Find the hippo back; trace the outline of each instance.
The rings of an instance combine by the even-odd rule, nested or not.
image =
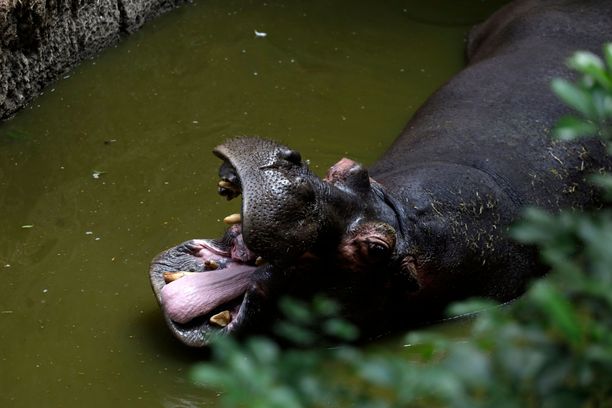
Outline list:
[[[399,187],[408,181],[407,172],[419,171],[419,181],[423,180],[423,167],[436,168],[436,163],[464,166],[485,173],[503,190],[516,206],[535,205],[550,209],[589,206],[597,200],[596,194],[586,181],[585,176],[602,168],[610,168],[610,163],[600,142],[594,139],[569,144],[551,140],[551,129],[559,118],[570,111],[550,90],[551,79],[558,77],[571,79],[573,75],[566,66],[567,59],[578,49],[601,53],[602,39],[612,40],[612,1],[606,0],[518,0],[502,8],[484,23],[472,30],[467,48],[468,66],[432,96],[414,116],[394,144],[370,170],[375,179]],[[431,183],[445,183],[438,178]]]

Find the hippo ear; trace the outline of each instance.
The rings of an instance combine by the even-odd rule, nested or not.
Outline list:
[[[369,192],[371,187],[369,174],[366,168],[365,168],[359,164],[351,169],[347,178],[345,184],[348,188],[356,192],[363,193]]]
[[[338,187],[347,191],[359,194],[367,193],[371,187],[369,173],[362,165],[350,159],[344,158],[330,168],[324,180]]]

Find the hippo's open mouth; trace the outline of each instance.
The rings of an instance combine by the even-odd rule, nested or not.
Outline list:
[[[250,287],[256,286],[256,270],[270,268],[263,259],[248,248],[244,241],[242,223],[240,214],[234,214],[225,218],[225,222],[230,225],[221,239],[196,239],[185,242],[160,254],[154,259],[150,271],[150,276],[153,288],[165,316],[168,325],[176,336],[187,345],[198,347],[206,345],[212,334],[235,332],[248,319],[245,304],[245,295]],[[220,183],[220,193],[225,196],[229,182],[223,179]],[[240,194],[241,188],[239,184],[232,184],[233,197]]]
[[[261,315],[273,269],[279,269],[278,265],[300,256],[314,240],[318,223],[312,221],[314,194],[310,194],[312,186],[308,181],[312,175],[297,154],[286,147],[266,140],[250,138],[232,140],[214,150],[223,161],[220,171],[219,193],[229,199],[242,195],[242,212],[225,218],[225,222],[231,225],[220,240],[198,239],[185,242],[158,255],[150,267],[150,277],[154,291],[163,311],[168,325],[174,334],[187,345],[199,347],[207,344],[212,333],[236,333],[246,326],[252,326],[256,315]]]
[[[240,223],[230,227],[222,239],[218,240],[197,239],[185,242],[160,254],[153,262],[150,272],[152,284],[169,326],[177,337],[187,344],[193,346],[201,346],[206,343],[208,335],[218,331],[231,332],[234,328],[243,319],[241,306],[247,289],[253,284],[253,274],[262,263],[262,259],[247,248],[242,238]]]

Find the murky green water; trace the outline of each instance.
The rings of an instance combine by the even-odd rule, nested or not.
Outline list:
[[[219,219],[238,208],[238,201],[229,204],[215,195],[217,161],[209,151],[226,137],[252,133],[276,139],[298,148],[320,174],[343,155],[371,164],[397,135],[413,111],[435,89],[462,66],[464,37],[468,26],[489,13],[500,1],[470,0],[382,2],[322,1],[251,2],[214,0],[189,5],[159,19],[95,60],[86,62],[11,121],[0,126],[0,407],[215,406],[217,396],[192,386],[185,375],[191,363],[202,356],[176,343],[164,326],[147,279],[148,262],[158,251],[190,238],[216,236],[224,229]],[[269,34],[258,38],[254,30]]]

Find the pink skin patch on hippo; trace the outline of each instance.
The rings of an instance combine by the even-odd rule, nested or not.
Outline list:
[[[230,255],[229,251],[225,251],[208,244],[206,240],[199,239],[195,239],[191,241],[192,245],[192,254],[193,256],[205,259],[216,258],[225,258]]]
[[[351,159],[343,158],[340,160],[329,169],[326,175],[322,180],[326,182],[332,184],[340,183],[341,184],[349,179],[353,173],[354,170],[361,168],[360,164]],[[376,183],[376,181],[370,177],[369,179],[371,183]]]
[[[323,180],[330,183],[334,183],[339,181],[343,181],[347,178],[350,173],[350,171],[353,167],[358,166],[358,163],[350,159],[346,158],[343,158],[340,160],[329,169],[324,179]]]

